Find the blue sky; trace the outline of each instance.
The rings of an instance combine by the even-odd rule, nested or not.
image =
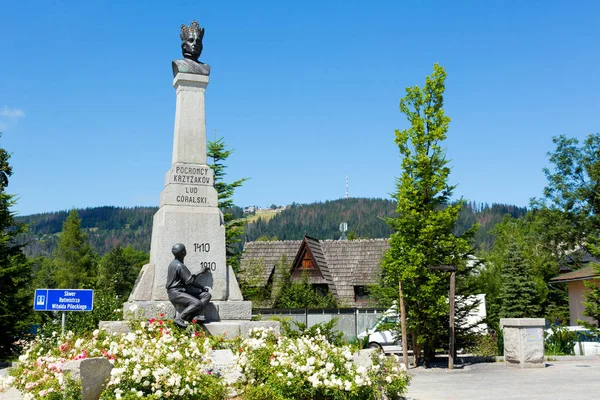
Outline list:
[[[0,9],[0,145],[12,153],[13,176],[7,191],[19,196],[15,210],[22,215],[77,207],[157,205],[171,161],[175,102],[170,61],[180,57],[179,25],[197,19],[206,30],[201,60],[211,65],[211,75],[206,94],[207,134],[212,139],[215,130],[234,151],[228,162],[228,179],[251,177],[236,193],[234,201],[239,206],[302,203],[343,198],[347,174],[351,196],[389,198],[400,170],[399,152],[394,142],[394,130],[409,126],[397,106],[406,86],[421,85],[437,61],[447,70],[445,111],[452,121],[445,146],[452,170],[449,183],[457,185],[454,196],[481,202],[527,205],[530,198],[540,196],[545,183],[546,153],[553,149],[551,137],[562,134],[581,138],[600,130],[599,2],[517,1],[488,2],[384,1],[129,1],[23,0],[3,2]]]

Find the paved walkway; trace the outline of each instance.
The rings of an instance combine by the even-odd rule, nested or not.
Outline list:
[[[485,363],[462,366],[452,371],[442,368],[422,369],[424,368],[411,369],[412,381],[408,391],[408,397],[415,400],[461,400],[466,399],[489,400],[496,399],[511,400],[600,400],[600,356],[594,359],[548,362],[546,368],[534,369],[524,369],[508,368],[502,363]],[[20,393],[13,388],[0,394],[0,400],[21,400]]]
[[[502,363],[485,363],[469,365],[450,371],[445,368],[411,369],[410,372],[413,377],[408,392],[408,397],[417,400],[452,400],[467,399],[490,400],[494,399],[563,400],[600,400],[600,356],[593,359],[582,359],[574,361],[547,361],[546,368],[528,369],[509,368]]]
[[[3,400],[21,400],[22,398],[20,392],[13,388],[8,389],[10,390],[4,392],[0,392],[0,399]]]

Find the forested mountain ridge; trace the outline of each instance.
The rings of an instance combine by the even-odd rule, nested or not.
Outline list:
[[[300,239],[306,234],[321,239],[338,239],[341,234],[338,227],[342,221],[348,223],[348,237],[373,238],[389,237],[390,230],[382,218],[394,216],[396,206],[393,201],[384,199],[350,198],[302,205],[294,204],[266,222],[260,217],[247,226],[244,241],[251,241],[259,239],[272,239],[285,240]],[[153,215],[157,211],[157,207],[143,207],[125,208],[107,206],[78,210],[81,220],[81,228],[87,231],[91,247],[102,256],[118,244],[125,246],[130,245],[137,250],[149,252]],[[29,257],[52,254],[57,244],[59,235],[68,212],[61,211],[17,217],[17,221],[28,225],[28,232],[19,236],[17,241],[21,244],[27,244],[25,251]],[[526,213],[526,208],[502,204],[487,204],[467,203],[461,213],[457,227],[457,233],[461,233],[474,223],[479,222],[481,227],[475,238],[475,245],[480,248],[488,248],[494,243],[490,231],[496,223],[500,222],[506,213],[518,218]],[[232,211],[238,216],[242,215],[241,208],[237,207]]]
[[[304,233],[320,239],[339,239],[341,234],[339,228],[340,222],[346,222],[348,226],[347,236],[357,238],[382,238],[389,237],[391,232],[383,218],[394,216],[396,205],[395,201],[384,199],[350,198],[303,205],[294,205],[265,222],[260,218],[246,228],[246,241],[252,241],[260,238],[267,240],[271,239],[286,240],[302,239]],[[488,249],[493,245],[493,237],[490,232],[493,227],[503,219],[506,214],[510,215],[515,218],[525,215],[527,208],[503,204],[488,204],[468,202],[462,210],[456,228],[456,233],[460,235],[475,223],[480,223],[480,228],[475,237],[475,244],[477,248]]]
[[[153,216],[159,208],[155,207],[144,207],[124,208],[108,206],[77,210],[81,219],[81,229],[87,232],[89,241],[93,249],[101,255],[105,254],[119,244],[123,246],[130,245],[137,250],[148,252],[150,248],[151,234]],[[17,237],[18,244],[27,244],[25,250],[26,256],[33,257],[42,255],[46,256],[51,255],[57,245],[63,223],[68,215],[68,211],[53,212],[16,217],[17,222],[27,224],[28,232]]]

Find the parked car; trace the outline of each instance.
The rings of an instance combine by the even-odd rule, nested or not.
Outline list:
[[[399,317],[398,309],[395,302],[392,307],[384,312],[381,318],[371,328],[360,333],[357,337],[360,341],[364,340],[368,335],[368,348],[379,348],[388,353],[402,353],[402,348],[401,341],[396,337],[394,328],[398,325]],[[465,303],[473,305],[477,302],[477,306],[466,317],[464,323],[469,326],[476,332],[487,332],[487,325],[482,322],[486,317],[485,293],[467,297]]]
[[[387,353],[402,353],[402,347],[400,342],[395,339],[397,339],[393,328],[398,324],[399,317],[396,305],[393,305],[391,308],[384,312],[381,318],[370,328],[360,333],[357,337],[361,342],[368,336],[368,348],[378,348]]]
[[[568,331],[576,333],[574,346],[573,347],[573,354],[578,355],[583,355],[587,356],[594,355],[600,355],[600,335],[583,326],[568,326],[565,327]],[[546,340],[548,340],[554,332],[552,328],[546,330]]]

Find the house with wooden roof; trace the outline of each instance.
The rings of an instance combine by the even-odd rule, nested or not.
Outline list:
[[[597,271],[596,266],[600,261],[584,250],[580,250],[566,256],[560,270],[561,274],[554,278],[550,279],[550,283],[566,283],[568,290],[570,317],[570,326],[579,325],[578,320],[584,320],[593,323],[597,321],[583,315],[584,307],[583,302],[586,301],[585,295],[591,290],[584,285],[585,280],[594,282],[597,287],[600,287],[600,275]]]
[[[306,235],[303,240],[250,242],[245,244],[238,277],[242,286],[270,288],[271,294],[270,298],[274,299],[281,288],[278,284],[288,273],[292,281],[300,281],[304,275],[316,291],[322,293],[331,293],[337,300],[340,305],[348,307],[369,307],[374,304],[369,300],[366,290],[367,285],[379,283],[381,268],[381,261],[385,253],[389,248],[389,239],[349,240],[320,240]]]

